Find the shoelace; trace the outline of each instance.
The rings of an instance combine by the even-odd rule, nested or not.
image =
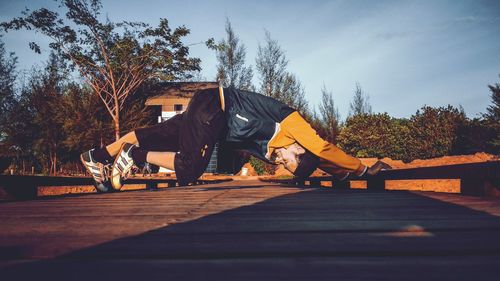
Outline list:
[[[102,164],[100,165],[99,166],[100,173],[102,176],[98,178],[96,178],[96,180],[97,182],[104,183],[108,181],[111,175],[111,164],[105,164],[107,165]]]
[[[129,178],[129,176],[134,174],[138,172],[139,170],[139,168],[135,165],[134,165],[129,169],[128,169],[127,173],[123,173],[121,177],[122,177],[123,180],[125,180]]]

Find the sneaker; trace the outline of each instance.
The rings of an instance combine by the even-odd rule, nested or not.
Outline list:
[[[105,164],[95,161],[92,157],[92,153],[93,149],[88,151],[81,154],[80,156],[80,160],[94,180],[94,185],[98,192],[107,192],[111,190],[111,186],[109,180],[109,173],[111,166],[110,164]]]
[[[111,183],[112,187],[116,190],[120,190],[123,185],[123,181],[131,174],[132,170],[135,166],[132,157],[132,150],[138,146],[128,143],[124,143],[121,147],[113,165],[111,173]]]

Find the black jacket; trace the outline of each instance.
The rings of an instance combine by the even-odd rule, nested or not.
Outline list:
[[[274,99],[257,93],[240,90],[231,87],[223,89],[225,112],[227,123],[227,132],[225,135],[226,146],[231,149],[248,151],[253,155],[265,161],[270,162],[265,157],[268,150],[268,143],[275,133],[277,125],[290,114],[296,110]]]

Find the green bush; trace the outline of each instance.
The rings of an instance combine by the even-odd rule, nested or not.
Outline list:
[[[271,175],[275,173],[276,166],[266,163],[263,161],[255,157],[251,156],[249,162],[250,164],[254,169],[258,175],[270,174]]]
[[[483,136],[487,133],[478,121],[468,121],[463,110],[455,108],[451,106],[435,108],[428,106],[424,106],[409,119],[399,119],[390,117],[387,113],[381,114],[367,114],[359,115],[348,118],[338,138],[339,144],[346,152],[357,157],[375,157],[379,158],[388,157],[402,160],[406,162],[416,159],[425,159],[454,154],[472,153],[483,148],[476,136]]]
[[[408,160],[407,155],[407,141],[409,133],[408,120],[404,119],[398,119],[390,117],[387,113],[381,114],[365,114],[352,116],[347,119],[344,127],[338,137],[338,145],[348,153],[357,157],[378,157],[376,158],[390,157],[394,159],[399,159]]]
[[[411,158],[427,159],[447,155],[451,155],[454,147],[459,139],[458,134],[466,124],[466,117],[464,111],[450,106],[435,108],[428,106],[424,106],[413,115],[410,120],[410,132],[409,145],[411,148],[409,151]]]

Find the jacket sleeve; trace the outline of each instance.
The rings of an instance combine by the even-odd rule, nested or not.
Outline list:
[[[293,138],[295,141],[308,150],[322,159],[322,165],[328,166],[328,162],[338,167],[357,174],[361,174],[364,170],[365,166],[361,164],[360,160],[347,154],[342,150],[333,144],[330,143],[321,138],[317,133],[310,125],[297,111],[291,114],[281,122],[281,129],[285,131],[287,137]]]

